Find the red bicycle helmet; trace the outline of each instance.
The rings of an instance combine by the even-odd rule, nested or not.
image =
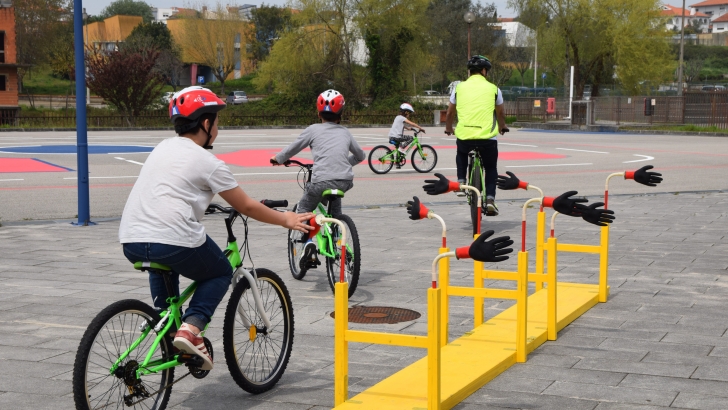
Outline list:
[[[176,131],[181,135],[189,132],[199,126],[200,118],[205,114],[215,114],[225,108],[226,104],[211,91],[205,88],[197,86],[192,86],[183,89],[173,95],[169,105],[169,113],[170,117],[173,122],[178,118],[184,118],[190,120],[190,123],[179,127],[175,126]],[[212,138],[211,133],[214,124],[210,124],[208,129],[201,128],[208,136],[203,148],[212,150],[213,146],[209,145]]]
[[[191,120],[196,120],[202,115],[208,113],[216,113],[225,108],[227,105],[210,90],[199,86],[192,86],[183,89],[173,95],[169,105],[169,114],[172,121],[178,118],[185,118]]]
[[[330,112],[336,114],[341,114],[344,108],[345,104],[344,96],[336,90],[330,89],[320,94],[317,100],[317,106],[318,112]]]

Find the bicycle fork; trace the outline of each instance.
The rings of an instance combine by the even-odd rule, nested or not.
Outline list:
[[[233,288],[238,284],[241,279],[241,274],[247,280],[250,285],[257,311],[267,329],[270,329],[272,326],[266,313],[261,299],[259,289],[257,285],[257,279],[247,270],[241,267],[235,273],[232,280]],[[240,303],[238,303],[237,312],[244,325],[248,328],[254,325],[247,316]]]

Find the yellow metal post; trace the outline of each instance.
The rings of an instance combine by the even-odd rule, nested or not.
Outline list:
[[[335,283],[335,377],[335,392],[334,396],[336,406],[343,404],[348,398],[348,343],[346,340],[346,332],[348,328],[348,283],[344,282]]]
[[[540,275],[544,275],[544,246],[545,224],[545,212],[542,210],[540,210],[537,215],[536,240],[536,269],[535,273]],[[539,280],[540,281],[536,281],[535,290],[538,291],[543,289],[543,282]]]
[[[547,320],[547,340],[556,340],[558,331],[557,326],[557,305],[556,301],[557,295],[557,283],[556,279],[557,263],[557,239],[553,237],[549,237],[547,242],[548,260],[547,277],[548,275],[548,297]]]
[[[522,251],[518,253],[518,268],[519,278],[517,284],[517,290],[518,292],[517,301],[516,358],[516,362],[526,362],[527,356],[527,310],[528,288],[528,252]]]
[[[474,297],[474,329],[481,325],[484,321],[484,298]],[[474,288],[478,289],[484,287],[483,283],[484,279],[483,274],[483,262],[474,261]],[[475,234],[474,239],[478,238],[480,234]]]
[[[599,293],[599,302],[603,303],[607,302],[608,294],[608,262],[609,240],[609,225],[601,227],[600,259]]]
[[[449,309],[449,299],[448,295],[449,277],[449,262],[450,258],[444,257],[439,262],[439,278],[440,284],[439,289],[441,289],[442,295],[440,314],[441,320],[441,332],[440,341],[442,347],[448,343]],[[442,254],[450,251],[449,248],[440,248],[438,253]]]
[[[442,319],[441,314],[442,288],[435,289],[431,287],[428,291],[428,354],[427,358],[428,362],[428,393],[427,397],[428,401],[428,410],[439,410],[441,407],[441,339],[440,341]]]

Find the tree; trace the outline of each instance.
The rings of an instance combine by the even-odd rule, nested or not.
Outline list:
[[[162,77],[155,67],[160,54],[159,50],[151,49],[134,50],[127,48],[123,48],[117,51],[91,50],[86,56],[86,63],[88,68],[87,83],[90,90],[103,98],[122,113],[129,125],[133,125],[135,117],[160,97],[163,81]]]
[[[141,16],[144,23],[150,23],[154,18],[151,8],[148,4],[142,1],[126,0],[116,0],[110,4],[102,11],[100,15],[102,18],[106,18],[117,15]]]
[[[225,82],[230,74],[238,67],[243,71],[243,62],[248,60],[246,56],[247,51],[245,45],[250,43],[252,39],[252,29],[249,23],[242,20],[236,9],[230,10],[218,3],[215,11],[205,11],[182,19],[182,24],[178,39],[180,45],[183,50],[183,57],[186,62],[193,62],[205,65],[211,68],[214,75],[221,84],[221,93],[225,93]]]
[[[13,2],[16,21],[16,42],[17,62],[24,66],[18,67],[18,89],[22,91],[22,83],[25,75],[31,67],[45,64],[49,62],[49,57],[59,43],[58,38],[64,26],[68,26],[72,16],[66,6],[65,0],[17,0]],[[72,28],[71,31],[71,45],[72,43]],[[69,40],[65,36],[64,41]]]
[[[599,85],[612,79],[610,74],[613,69],[626,92],[639,92],[645,84],[656,84],[669,77],[673,69],[667,31],[664,27],[659,0],[613,0],[608,2],[597,0],[510,0],[509,4],[523,15],[542,16],[538,26],[539,62],[545,62],[548,67],[559,67],[565,75],[567,66],[574,65],[575,91],[576,98],[582,98],[586,84],[591,83],[594,97],[598,96]]]
[[[180,58],[181,54],[180,48],[174,41],[171,33],[167,26],[163,23],[151,22],[153,23],[142,23],[134,28],[121,47],[132,50],[157,49],[160,53],[155,66],[155,70],[161,74],[165,84],[172,86],[175,92],[183,73],[183,64]]]
[[[256,61],[262,61],[269,55],[273,44],[283,31],[290,29],[292,26],[292,15],[290,9],[262,4],[261,6],[252,10],[252,21],[255,27],[255,41],[253,45],[253,56]]]

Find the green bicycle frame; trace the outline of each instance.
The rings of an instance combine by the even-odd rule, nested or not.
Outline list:
[[[470,168],[468,179],[466,185],[473,186],[478,189],[484,197],[485,182],[484,177],[485,179],[485,173],[484,171],[478,155],[473,155],[473,162]],[[471,183],[474,179],[476,165],[478,167],[480,174],[480,186],[475,186]]]
[[[412,141],[405,150],[405,153],[401,153],[396,149],[392,150],[391,152],[380,158],[380,162],[384,162],[384,160],[388,160],[395,161],[396,157],[400,155],[407,156],[414,147],[416,146],[420,156],[423,156],[421,145],[417,137],[415,136]]]
[[[334,243],[334,239],[331,235],[330,223],[324,223],[321,227],[315,238],[316,238],[319,251],[324,256],[331,258],[335,258],[339,250],[339,245]],[[317,212],[327,217],[332,217],[327,212],[323,205],[320,202],[317,206]],[[347,245],[347,255],[348,253],[353,260],[353,250]]]
[[[156,351],[163,337],[168,333],[174,323],[178,329],[181,325],[181,318],[180,309],[196,290],[197,285],[194,281],[182,293],[179,297],[175,296],[167,298],[169,307],[160,313],[161,320],[166,319],[166,323],[162,330],[158,333],[147,354],[144,360],[136,371],[136,377],[139,378],[144,375],[154,373],[183,364],[177,360],[179,355],[175,355],[169,360],[163,358],[155,360],[150,360]],[[127,350],[121,354],[109,371],[113,375],[121,364],[147,337],[152,329],[151,324],[146,323],[146,327],[138,339],[137,338]],[[241,257],[236,240],[229,243],[224,252],[234,270],[241,266]],[[200,334],[203,337],[210,323],[207,324]]]

